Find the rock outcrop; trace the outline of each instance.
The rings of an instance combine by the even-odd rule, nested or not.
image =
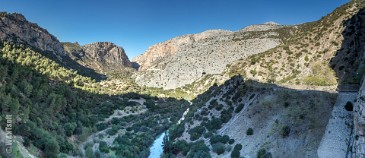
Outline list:
[[[89,44],[82,46],[77,43],[64,43],[63,45],[65,49],[69,54],[72,58],[82,65],[95,70],[101,73],[114,72],[122,71],[125,68],[131,68],[132,64],[129,60],[123,48],[116,45],[110,42],[97,42],[95,43]]]
[[[175,38],[162,43],[157,44],[149,48],[144,54],[139,56],[132,60],[140,65],[141,74],[136,78],[136,82],[140,85],[144,85],[152,87],[162,87],[166,89],[173,89],[193,82],[207,74],[218,74],[222,73],[226,66],[226,65],[238,60],[254,54],[260,53],[275,47],[281,43],[285,35],[278,30],[285,29],[289,35],[296,27],[276,25],[269,23],[271,24],[267,24],[251,26],[245,30],[245,29],[234,32],[222,30],[211,30],[198,34],[187,35]]]
[[[46,30],[40,27],[36,24],[27,21],[23,15],[16,13],[9,14],[2,12],[0,14],[0,40],[5,41],[10,41],[18,43],[22,43],[27,44],[42,51],[52,52],[55,55],[60,59],[66,55],[61,44],[57,39],[57,38],[52,35]]]

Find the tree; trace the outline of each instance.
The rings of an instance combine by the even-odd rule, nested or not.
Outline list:
[[[90,158],[94,158],[94,153],[91,146],[88,146],[86,149],[85,153],[85,157]]]
[[[289,126],[285,126],[281,129],[280,133],[282,136],[282,137],[286,138],[285,137],[289,136],[290,132],[291,131]]]
[[[246,132],[246,135],[253,135],[253,129],[252,128],[248,128]]]
[[[165,134],[163,140],[163,144],[162,145],[164,153],[170,153],[171,151],[171,147],[172,145],[170,140],[169,139],[168,133],[165,131]]]
[[[60,148],[57,142],[52,138],[48,138],[45,144],[44,143],[45,149],[44,149],[46,157],[57,157],[57,155],[59,152]]]
[[[212,145],[212,150],[219,155],[225,152],[225,145],[222,143],[217,143]]]
[[[109,149],[107,143],[105,141],[101,141],[99,144],[99,149],[100,151],[105,153],[109,153]]]
[[[80,121],[77,121],[77,125],[74,131],[74,134],[79,135],[81,135],[83,131],[83,127]]]
[[[231,154],[231,158],[240,158],[240,150],[242,149],[242,145],[240,144],[236,144],[234,148],[234,149]]]
[[[74,123],[66,123],[64,126],[66,136],[70,137],[74,132],[75,128],[76,128],[76,124]]]

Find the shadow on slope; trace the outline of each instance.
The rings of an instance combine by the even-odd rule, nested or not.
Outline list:
[[[365,9],[361,9],[361,10],[349,19],[343,22],[344,29],[342,33],[343,39],[341,47],[336,53],[329,63],[331,67],[336,73],[337,79],[338,77],[339,89],[341,91],[357,91],[362,79],[365,72],[365,62],[364,57],[365,49],[364,45],[365,41]],[[338,43],[334,43],[335,45]]]
[[[6,115],[11,115],[12,121],[12,132],[15,136],[23,136],[23,141],[19,140],[19,137],[13,139],[21,142],[28,148],[30,152],[38,157],[57,157],[61,152],[69,155],[80,156],[83,152],[79,149],[78,145],[84,141],[87,140],[88,136],[99,131],[104,131],[97,136],[97,141],[86,145],[84,150],[87,157],[91,155],[106,155],[106,153],[113,153],[118,157],[147,157],[149,152],[149,147],[156,136],[164,131],[179,119],[187,107],[188,102],[184,100],[178,100],[171,98],[159,98],[134,93],[130,93],[123,95],[105,95],[92,93],[71,87],[70,85],[59,80],[52,80],[29,67],[21,65],[3,58],[2,52],[0,50],[0,109],[1,113],[0,120],[0,124],[3,131],[7,124]],[[4,142],[1,142],[1,153],[3,157],[15,157],[22,154],[16,144],[12,147],[12,156],[5,152]],[[97,151],[93,151],[92,146],[102,144],[100,149],[96,147]],[[111,119],[107,121],[104,121],[106,117]],[[142,105],[137,101],[142,100]]]
[[[274,157],[295,157],[298,155],[305,155],[314,156],[316,152],[327,125],[336,98],[336,94],[322,91],[308,90],[297,90],[281,87],[274,84],[268,84],[249,80],[245,82],[241,76],[236,76],[219,86],[214,86],[204,93],[200,95],[195,99],[185,120],[182,124],[173,128],[170,133],[170,139],[175,141],[171,147],[170,154],[181,154],[193,157],[204,153],[210,154],[214,157],[228,157],[231,153],[230,148],[238,144],[244,145],[241,155],[254,157],[260,149],[264,149],[271,153]],[[217,143],[218,135],[227,135],[232,141],[223,142],[223,153],[217,154]],[[253,136],[245,133],[249,128],[253,129]],[[211,149],[199,151],[194,149],[197,145],[205,149]],[[201,141],[205,142],[205,145],[201,145]]]

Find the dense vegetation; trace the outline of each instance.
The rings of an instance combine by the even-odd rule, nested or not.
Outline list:
[[[108,130],[106,133],[110,135],[118,134],[114,142],[113,148],[109,145],[102,141],[99,144],[100,151],[90,151],[90,145],[86,145],[86,154],[93,155],[98,155],[115,150],[119,151],[114,155],[124,155],[127,157],[134,157],[138,155],[148,155],[148,148],[156,135],[166,129],[174,122],[176,122],[185,109],[186,102],[176,100],[171,98],[164,101],[154,97],[144,96],[136,94],[126,94],[121,96],[117,96],[102,94],[97,94],[97,86],[93,87],[94,83],[92,79],[76,74],[78,73],[63,67],[48,58],[25,46],[9,43],[0,43],[0,109],[1,113],[0,120],[4,120],[5,115],[12,115],[14,121],[13,130],[13,134],[22,136],[24,140],[24,146],[28,147],[33,154],[38,155],[38,149],[43,151],[45,157],[52,157],[63,156],[60,153],[71,155],[81,155],[82,153],[78,147],[90,134],[102,130]],[[127,101],[131,98],[137,99],[142,98],[146,99],[145,105],[148,109],[145,114],[133,115],[111,120],[110,122],[98,123],[113,114],[113,111],[117,109],[123,110],[127,107],[133,107],[137,104]],[[128,131],[124,135],[118,132],[121,128]],[[6,121],[1,121],[1,127],[5,126]],[[14,146],[14,151],[19,151],[17,146]],[[4,157],[9,157],[4,153],[2,153]],[[132,135],[131,132],[136,133]]]

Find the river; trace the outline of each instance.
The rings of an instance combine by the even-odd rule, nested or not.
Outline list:
[[[149,158],[160,158],[161,154],[162,156],[163,150],[163,146],[162,148],[163,141],[164,135],[165,137],[165,132],[164,132],[159,136],[158,136],[156,140],[155,140],[150,148],[150,153]]]
[[[163,139],[165,135],[165,132],[162,133],[162,134],[157,137],[157,139],[155,139],[151,147],[150,148],[150,154],[148,158],[160,158],[163,152],[163,146],[162,148],[163,143]],[[183,114],[183,115],[180,119],[177,124],[179,124],[184,120],[186,115],[189,111],[189,107]]]

